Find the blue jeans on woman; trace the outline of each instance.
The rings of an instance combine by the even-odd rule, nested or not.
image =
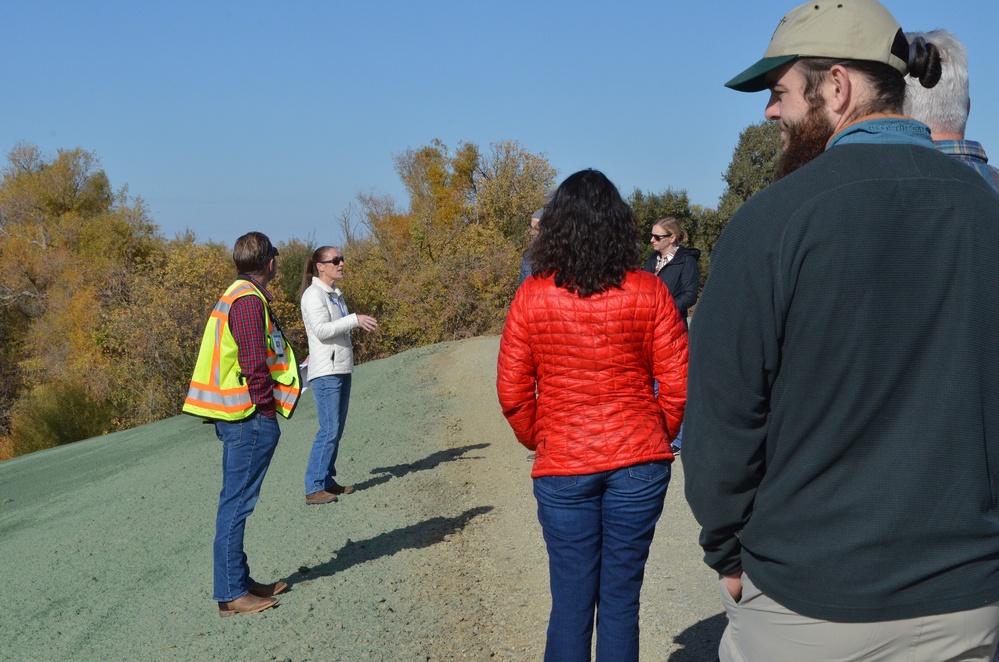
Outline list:
[[[306,495],[331,487],[336,473],[335,464],[347,414],[351,387],[351,374],[336,374],[315,378],[310,381],[310,386],[313,390],[318,413],[319,429],[312,447],[305,475],[305,491]]]
[[[248,418],[233,422],[216,421],[215,426],[216,433],[223,445],[222,469],[223,482],[218,505],[214,546],[214,601],[230,602],[246,594],[252,582],[243,543],[246,519],[253,511],[259,495],[260,489],[280,436],[277,419],[255,414]]]
[[[552,601],[545,654],[545,661],[573,662],[590,660],[594,618],[596,612],[596,659],[600,662],[639,660],[639,601],[645,566],[671,475],[671,464],[667,461],[656,461],[589,475],[539,477],[534,480],[534,493],[538,502],[538,514],[548,552]]]

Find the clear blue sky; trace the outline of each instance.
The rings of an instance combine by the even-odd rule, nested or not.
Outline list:
[[[762,118],[766,94],[741,94],[724,89],[723,83],[761,56],[778,21],[796,2],[771,0],[697,2],[673,0],[448,2],[438,1],[245,1],[178,2],[6,0],[0,34],[3,60],[0,147],[5,154],[20,141],[35,144],[48,156],[60,148],[81,147],[98,155],[115,188],[128,185],[130,195],[142,197],[167,238],[190,227],[201,238],[230,243],[246,230],[263,230],[276,240],[313,236],[321,243],[339,243],[338,217],[360,191],[391,195],[402,208],[409,202],[394,170],[393,156],[439,138],[452,147],[463,141],[485,147],[493,141],[516,140],[532,152],[545,154],[562,178],[586,166],[603,170],[626,194],[636,187],[646,191],[687,190],[692,202],[714,207],[723,189],[722,177],[741,129]],[[999,85],[988,63],[999,61],[999,3],[994,0],[889,0],[886,4],[906,30],[951,29],[969,48],[973,106],[967,137],[981,141],[999,163]]]

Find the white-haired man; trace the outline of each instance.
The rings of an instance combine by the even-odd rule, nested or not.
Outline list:
[[[919,37],[935,44],[941,55],[942,74],[940,82],[933,88],[926,88],[909,78],[904,108],[905,114],[929,126],[932,139],[939,150],[964,162],[977,171],[999,191],[999,169],[989,165],[987,154],[979,142],[966,140],[965,133],[970,107],[968,60],[966,48],[953,34],[945,30],[935,30],[927,33],[909,32],[905,34],[910,43]]]

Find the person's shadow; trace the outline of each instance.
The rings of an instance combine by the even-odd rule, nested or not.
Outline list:
[[[724,613],[720,613],[710,618],[700,621],[685,630],[675,637],[674,642],[683,646],[669,655],[668,662],[713,662],[718,660],[718,649],[721,638],[727,623],[727,618]]]
[[[355,541],[350,540],[327,561],[314,567],[303,566],[285,581],[291,586],[306,581],[337,574],[357,565],[386,556],[391,556],[403,550],[426,548],[441,542],[447,536],[458,532],[465,528],[471,520],[493,510],[493,506],[481,506],[470,509],[455,517],[435,517],[416,524],[383,533],[367,540]]]
[[[386,483],[394,477],[398,478],[414,472],[433,469],[442,464],[462,460],[478,459],[482,456],[465,456],[469,451],[478,450],[488,447],[489,443],[480,443],[439,451],[413,463],[375,468],[370,471],[377,476],[355,484],[354,489],[358,491]]]

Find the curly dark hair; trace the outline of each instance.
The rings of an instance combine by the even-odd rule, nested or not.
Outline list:
[[[544,217],[539,226],[540,233],[532,246],[533,274],[543,276],[554,275],[556,285],[584,297],[622,286],[626,273],[639,267],[640,251],[636,221],[631,209],[612,182],[601,172],[589,168],[573,174],[560,184],[545,208]]]

